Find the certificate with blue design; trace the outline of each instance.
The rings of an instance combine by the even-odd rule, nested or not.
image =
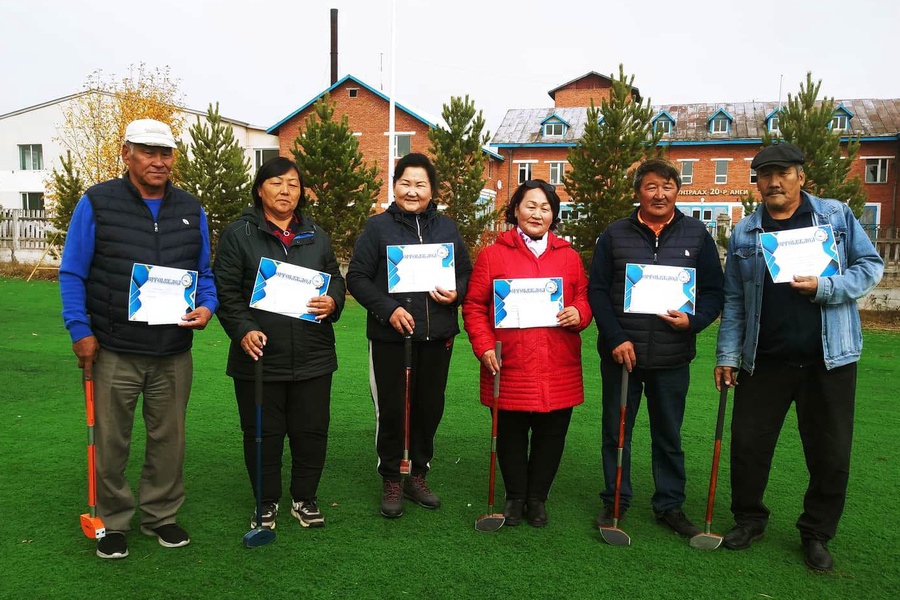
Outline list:
[[[253,308],[279,314],[317,324],[322,322],[316,319],[314,314],[310,313],[307,305],[312,298],[326,294],[332,275],[296,265],[263,257],[261,257],[249,305]]]
[[[494,321],[495,328],[517,328],[558,327],[557,314],[564,308],[563,287],[563,279],[559,277],[543,278],[498,279],[493,281]]]
[[[431,244],[391,245],[387,246],[387,267],[388,293],[421,292],[428,292],[440,287],[446,290],[456,290],[454,243]]]
[[[666,314],[668,310],[675,310],[689,314],[694,314],[696,299],[696,268],[658,265],[636,264],[626,263],[624,313],[655,314]]]
[[[135,263],[132,269],[129,294],[128,319],[133,322],[145,322],[151,325],[176,324],[181,323],[183,316],[194,309],[198,278],[198,271],[145,264]]]
[[[794,275],[824,277],[840,274],[840,263],[833,231],[831,224],[797,229],[761,233],[759,237],[766,265],[774,283],[784,283],[793,281]]]

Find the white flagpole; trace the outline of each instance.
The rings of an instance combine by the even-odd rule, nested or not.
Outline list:
[[[390,54],[390,80],[389,103],[389,121],[388,144],[388,160],[386,172],[388,177],[387,185],[389,190],[393,190],[394,158],[394,150],[396,133],[395,128],[395,66],[396,62],[395,57],[395,50],[396,44],[395,40],[396,18],[396,0],[391,0],[391,31]]]

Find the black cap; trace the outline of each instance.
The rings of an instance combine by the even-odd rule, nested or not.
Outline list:
[[[806,161],[803,153],[797,146],[787,143],[782,143],[766,147],[759,152],[754,158],[751,163],[751,168],[756,171],[769,166],[778,166],[782,167],[802,164]]]

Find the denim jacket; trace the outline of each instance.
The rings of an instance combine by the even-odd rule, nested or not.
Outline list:
[[[841,274],[818,278],[817,294],[809,300],[820,305],[822,316],[822,341],[826,368],[831,369],[858,361],[862,347],[861,325],[856,300],[874,288],[881,279],[884,264],[870,240],[848,206],[835,200],[826,200],[801,192],[810,201],[816,225],[832,225],[841,265]],[[762,230],[760,209],[737,223],[729,242],[725,271],[725,301],[717,343],[717,365],[744,369],[753,373],[758,341],[760,312],[766,268],[758,237]]]

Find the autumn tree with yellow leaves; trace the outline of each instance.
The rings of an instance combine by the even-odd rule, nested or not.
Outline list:
[[[70,214],[75,206],[67,206],[71,201],[71,194],[62,193],[68,182],[66,177],[78,176],[85,187],[120,176],[125,172],[121,153],[126,127],[133,120],[145,118],[155,119],[169,124],[176,138],[181,134],[184,118],[178,107],[184,99],[168,68],[150,69],[143,63],[131,67],[127,75],[120,78],[97,69],[89,75],[83,87],[82,93],[63,105],[63,120],[57,129],[57,140],[67,152],[70,169],[58,172],[55,168],[47,183],[49,207],[52,214]],[[58,228],[63,229],[62,223],[56,223]]]

